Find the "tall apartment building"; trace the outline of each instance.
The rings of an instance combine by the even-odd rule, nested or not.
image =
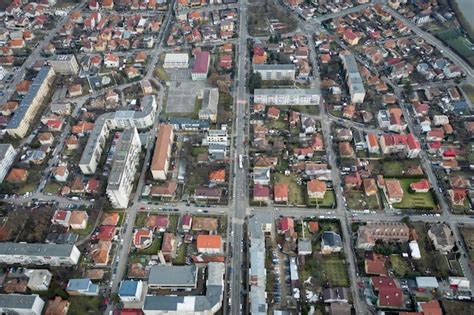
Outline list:
[[[96,119],[94,128],[90,134],[88,140],[81,157],[79,164],[82,173],[86,175],[94,174],[101,157],[107,138],[111,130],[135,127],[139,129],[147,128],[153,125],[155,119],[157,103],[155,98],[152,94],[141,98],[141,103],[142,111],[130,111],[126,110],[114,112],[106,113],[100,116]]]
[[[41,315],[45,304],[45,302],[40,298],[38,294],[27,295],[25,294],[0,294],[0,313],[2,314],[37,315]]]
[[[253,66],[253,73],[260,73],[262,80],[294,80],[295,78],[296,69],[295,65],[291,64],[257,64]]]
[[[215,123],[217,119],[217,112],[219,97],[219,92],[217,88],[210,89],[205,89],[203,92],[202,107],[198,113],[199,119],[204,120],[209,120]]]
[[[56,74],[63,75],[77,75],[79,72],[79,65],[76,58],[74,54],[70,54],[68,55],[56,55],[50,62],[51,65]]]
[[[27,94],[22,100],[20,104],[6,128],[6,132],[13,137],[24,138],[27,134],[29,128],[33,121],[45,98],[48,94],[55,75],[53,68],[49,66],[43,66],[31,84]]]
[[[364,86],[362,79],[357,66],[357,63],[353,54],[347,51],[340,53],[340,58],[342,59],[345,71],[346,71],[346,79],[350,94],[352,103],[362,103],[364,100],[366,92]]]
[[[188,68],[189,66],[189,55],[186,53],[166,53],[164,61],[163,68],[167,69],[172,68]]]
[[[126,208],[128,205],[129,197],[133,187],[134,178],[139,160],[139,157],[141,149],[141,144],[138,133],[137,128],[133,127],[124,130],[121,135],[114,154],[111,171],[109,175],[106,193],[110,200],[112,205],[117,208]]]
[[[315,89],[255,89],[254,94],[254,103],[261,103],[267,105],[318,105],[320,102],[320,93]]]
[[[152,174],[153,179],[158,180],[166,180],[168,172],[174,134],[172,125],[164,124],[159,127],[150,170]]]
[[[81,254],[78,248],[73,244],[52,244],[30,243],[20,243],[4,242],[0,244],[0,263],[10,264],[31,265],[69,266],[76,265],[78,262]]]
[[[0,144],[0,183],[2,183],[10,168],[14,161],[16,156],[16,152],[12,145],[10,144]]]

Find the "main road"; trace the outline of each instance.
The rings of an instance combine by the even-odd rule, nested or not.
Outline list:
[[[232,239],[232,253],[231,266],[232,270],[230,287],[231,305],[231,314],[240,314],[241,292],[243,276],[241,266],[243,262],[243,253],[242,242],[244,238],[243,225],[245,221],[246,209],[248,204],[247,181],[247,163],[243,163],[243,167],[239,168],[239,164],[234,161],[242,154],[243,158],[246,154],[245,132],[246,128],[246,116],[248,103],[248,99],[246,87],[246,77],[245,66],[247,59],[247,0],[241,0],[239,14],[239,37],[236,84],[236,92],[234,96],[234,108],[235,118],[233,131],[234,139],[234,157],[233,169],[234,173],[233,184],[233,204],[231,204],[232,212],[228,214],[233,234]]]

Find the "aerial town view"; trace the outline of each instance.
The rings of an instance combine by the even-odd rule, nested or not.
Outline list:
[[[474,0],[0,0],[0,314],[49,315],[267,314],[352,315],[474,315]]]

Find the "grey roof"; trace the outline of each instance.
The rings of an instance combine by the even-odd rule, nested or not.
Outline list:
[[[118,189],[122,181],[122,178],[127,165],[125,164],[129,163],[129,155],[133,153],[130,150],[133,141],[136,135],[138,135],[136,127],[125,129],[122,133],[120,139],[118,143],[113,157],[112,166],[108,180],[108,185],[107,189],[112,189],[110,190]]]
[[[0,144],[0,160],[3,160],[7,151],[11,148],[13,148],[14,147],[10,144],[7,143],[3,144],[4,143]]]
[[[348,295],[347,288],[341,287],[336,287],[334,288],[328,288],[324,289],[322,293],[323,299],[325,302],[329,300],[336,301],[343,301],[348,299]]]
[[[217,114],[217,110],[219,97],[219,93],[217,88],[214,88],[210,89],[205,89],[203,95],[202,107],[199,111],[199,115],[204,115]]]
[[[2,242],[0,245],[0,255],[14,255],[37,256],[44,256],[61,257],[65,256],[69,257],[75,246],[74,244],[50,244],[28,243],[22,243]]]
[[[198,296],[160,296],[146,295],[144,303],[143,310],[156,311],[178,311],[191,313],[192,312],[204,312],[210,310],[221,303],[223,292],[223,277],[225,266],[223,263],[214,263],[212,262],[208,264],[208,279],[206,283],[206,294]],[[179,267],[177,266],[166,266],[169,267]]]
[[[201,120],[193,119],[182,117],[173,117],[169,119],[169,123],[173,125],[177,126],[180,128],[193,127],[197,128],[208,129],[210,125],[209,121],[205,120]]]
[[[151,267],[148,280],[148,284],[158,286],[162,285],[179,287],[180,286],[194,286],[196,282],[197,273],[197,269],[195,265],[187,266],[174,266],[160,265],[156,265]]]
[[[436,277],[417,277],[415,278],[417,286],[417,287],[426,288],[438,288],[439,285],[437,280]]]
[[[352,89],[357,92],[364,92],[365,94],[365,89],[363,83],[360,73],[358,69],[357,63],[353,54],[349,53],[341,53],[340,55],[345,67],[346,71],[346,75],[352,86]]]
[[[37,298],[39,298],[39,295],[35,294],[31,295],[13,294],[0,294],[0,308],[7,309],[31,309]]]
[[[40,70],[37,75],[34,79],[30,86],[27,94],[22,100],[19,106],[15,112],[12,118],[7,125],[7,129],[13,129],[18,128],[25,115],[29,108],[32,102],[36,97],[46,78],[52,70],[50,66],[43,66]]]
[[[340,235],[332,231],[325,231],[322,236],[322,240],[324,244],[333,247],[342,247],[342,243]]]
[[[312,252],[312,248],[311,241],[306,239],[299,239],[298,242],[298,252],[304,251],[305,252]]]
[[[292,95],[296,96],[315,95],[320,95],[319,91],[316,89],[255,89],[254,94],[255,96],[264,95],[274,96],[275,95]]]
[[[252,66],[255,71],[264,70],[295,70],[296,68],[294,64],[257,64]]]

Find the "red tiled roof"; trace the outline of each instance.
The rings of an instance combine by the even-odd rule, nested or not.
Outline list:
[[[112,239],[115,234],[115,226],[103,226],[103,225],[99,227],[99,233],[97,234],[97,238],[101,240],[112,240]]]
[[[210,54],[209,52],[200,52],[196,54],[195,59],[195,63],[192,72],[195,73],[207,73],[208,69]]]
[[[371,279],[373,287],[378,291],[383,288],[397,288],[397,286],[393,278],[389,277],[381,276],[383,277],[376,276],[372,276]]]
[[[397,288],[382,288],[379,292],[379,304],[380,306],[389,307],[393,307],[398,308],[403,306],[403,294],[401,289]]]

